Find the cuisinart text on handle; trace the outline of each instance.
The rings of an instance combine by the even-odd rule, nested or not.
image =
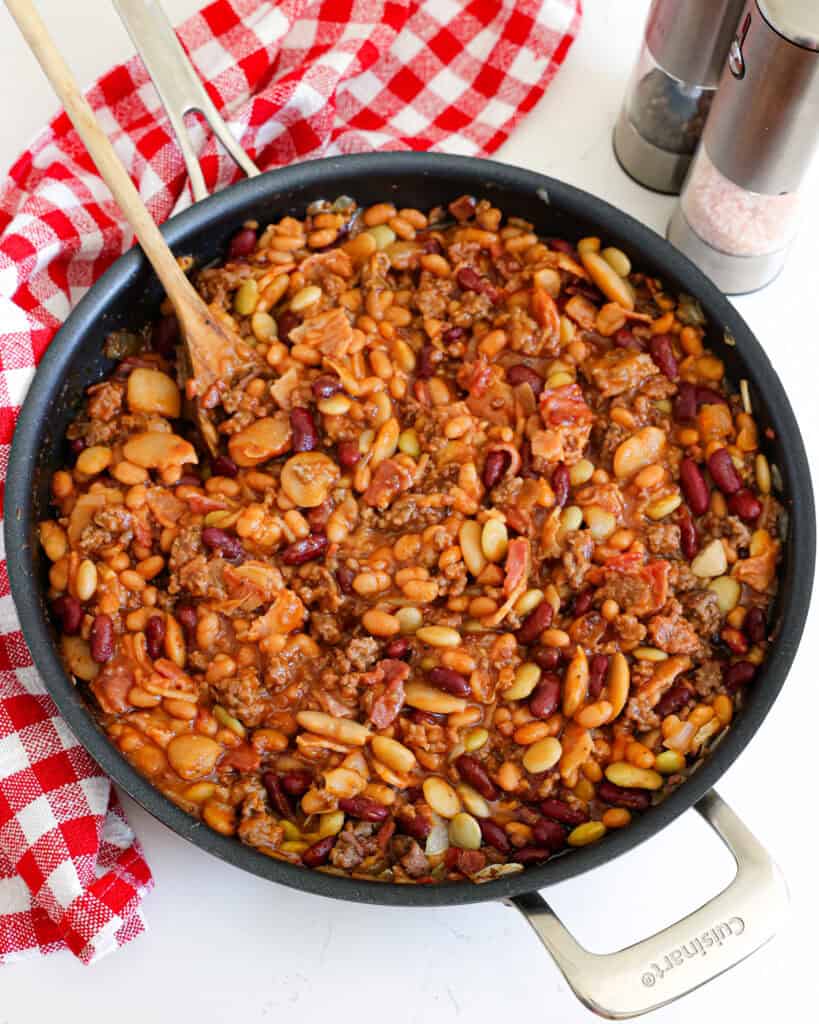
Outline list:
[[[730,938],[741,935],[745,930],[745,921],[739,917],[732,917],[728,921],[718,924],[687,942],[669,951],[664,957],[661,963],[653,962],[649,965],[649,969],[642,974],[641,979],[643,986],[651,988],[673,969],[684,965],[686,960],[707,956],[710,948],[721,945]]]

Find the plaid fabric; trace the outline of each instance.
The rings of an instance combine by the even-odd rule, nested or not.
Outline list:
[[[180,38],[235,135],[258,164],[265,169],[311,157],[383,149],[439,150],[483,156],[497,149],[524,113],[534,106],[562,62],[579,27],[581,0],[282,0],[277,4],[255,0],[216,0],[180,27]],[[0,962],[66,947],[87,963],[129,940],[145,928],[138,906],[153,880],[108,780],[67,730],[32,665],[11,600],[4,559],[0,563]],[[64,113],[59,115],[16,162],[0,194],[0,487],[5,479],[14,422],[36,364],[70,309],[106,268],[131,245],[131,236]],[[142,63],[135,58],[104,75],[88,94],[91,103],[157,222],[190,201],[183,161]],[[200,125],[197,144],[209,189],[224,187],[240,174]]]

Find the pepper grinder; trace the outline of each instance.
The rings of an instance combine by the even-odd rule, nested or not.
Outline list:
[[[667,232],[668,239],[688,256],[728,295],[753,291],[770,282],[780,272],[799,221],[799,187],[819,140],[819,3],[815,0],[747,0],[735,35],[703,138]]]
[[[704,127],[734,32],[745,0],[653,0],[649,11],[642,48],[628,88],[614,133],[614,151],[623,169],[638,182],[657,191],[674,194],[679,192]]]

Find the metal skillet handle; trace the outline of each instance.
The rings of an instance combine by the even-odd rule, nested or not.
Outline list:
[[[201,168],[184,122],[184,115],[195,110],[204,116],[211,129],[238,166],[250,177],[258,175],[260,171],[233,137],[207,93],[177,38],[157,0],[114,0],[114,5],[127,28],[130,36],[152,79],[168,116],[185,161],[195,202],[205,198],[208,194]]]
[[[750,955],[773,937],[785,916],[789,899],[784,879],[769,854],[713,789],[698,801],[696,809],[727,845],[737,862],[737,875],[726,889],[690,915],[646,939],[613,954],[596,955],[580,947],[538,892],[513,897],[510,901],[524,915],[558,965],[575,994],[589,1009],[608,1019],[627,1019],[660,1007],[699,987]]]

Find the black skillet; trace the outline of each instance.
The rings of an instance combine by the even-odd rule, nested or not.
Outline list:
[[[526,915],[579,997],[596,1012],[612,1018],[630,1017],[669,1002],[737,963],[772,936],[784,911],[786,894],[775,864],[711,788],[755,734],[786,680],[806,620],[813,577],[816,539],[814,503],[805,451],[794,414],[776,373],[746,324],[715,286],[661,237],[603,201],[556,180],[495,162],[433,154],[376,153],[308,162],[243,181],[199,203],[167,223],[162,232],[177,255],[193,255],[200,265],[224,256],[228,239],[247,218],[265,223],[288,212],[300,216],[311,201],[348,194],[364,205],[386,200],[426,209],[465,193],[486,197],[506,213],[531,220],[541,235],[576,239],[593,233],[628,252],[635,267],[663,278],[672,288],[697,297],[709,322],[707,343],[726,363],[731,380],[748,379],[754,411],[770,462],[779,468],[789,521],[780,594],[775,611],[775,643],[738,716],[715,750],[684,784],[626,828],[597,843],[479,886],[469,882],[412,886],[354,880],[292,866],[213,832],[177,808],[128,764],[98,728],[82,696],[62,667],[44,600],[46,569],[36,541],[37,522],[49,515],[48,486],[51,473],[67,459],[64,433],[88,385],[108,375],[114,364],[101,354],[105,337],[114,329],[138,327],[156,316],[162,290],[137,248],[120,258],[78,304],[43,358],[21,413],[14,438],[5,501],[5,535],[10,581],[26,640],[49,691],[72,730],[105,771],[148,811],[189,842],[247,871],[294,888],[334,898],[384,905],[440,906],[508,898]],[[685,920],[621,952],[597,957],[578,946],[536,891],[582,873],[631,849],[695,806],[737,856],[738,874],[728,889]]]

